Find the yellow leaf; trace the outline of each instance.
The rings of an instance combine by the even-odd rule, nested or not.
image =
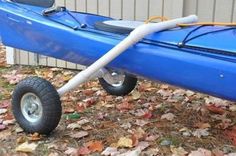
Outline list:
[[[133,146],[133,141],[130,139],[125,137],[121,137],[118,142],[117,145],[119,147],[127,147],[132,148]]]
[[[32,153],[34,150],[35,152],[35,150],[38,145],[34,143],[30,143],[30,144],[27,142],[24,143],[19,145],[16,149],[17,152],[21,152]]]

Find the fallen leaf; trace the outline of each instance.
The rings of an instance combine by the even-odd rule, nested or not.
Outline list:
[[[92,152],[101,152],[103,150],[104,146],[102,142],[103,141],[91,141],[87,143],[86,142],[86,147],[88,147],[88,149]]]
[[[85,108],[84,104],[82,103],[78,103],[76,107],[77,112],[82,113],[80,112],[84,112]]]
[[[222,152],[222,151],[218,149],[213,149],[215,150],[212,150],[213,155],[216,156],[224,156],[224,152]]]
[[[0,102],[0,106],[1,110],[3,108],[8,108],[9,107],[11,102],[9,101],[11,100],[4,100]]]
[[[5,125],[6,125],[6,126],[15,124],[15,119],[11,119],[13,120],[6,120],[1,123]]]
[[[168,113],[163,115],[162,114],[161,119],[165,119],[169,121],[172,121],[175,117],[176,116],[172,113]]]
[[[2,124],[0,124],[0,131],[7,129],[6,128],[6,126]]]
[[[7,138],[11,135],[12,135],[11,131],[6,131],[8,130],[2,131],[0,129],[0,139],[2,139],[2,140]]]
[[[115,156],[120,154],[120,152],[116,149],[118,148],[112,147],[108,147],[100,154],[107,156]]]
[[[118,142],[117,145],[119,147],[127,147],[132,148],[133,147],[133,143],[132,139],[124,137],[121,137]]]
[[[59,156],[59,154],[55,152],[52,152],[51,154],[50,152],[48,156]]]
[[[123,123],[123,124],[119,126],[125,129],[129,129],[133,126],[128,122],[125,122],[127,123]]]
[[[21,127],[17,127],[15,130],[16,133],[20,133],[24,131]]]
[[[77,139],[84,138],[82,137],[88,136],[88,132],[84,131],[79,131],[81,132],[77,132],[75,133],[70,135],[70,137]]]
[[[142,120],[136,120],[135,124],[142,127],[150,122],[143,120]]]
[[[186,151],[185,150],[183,147],[174,148],[176,147],[172,146],[171,147],[172,156],[185,156],[189,153]]]
[[[77,123],[72,123],[68,125],[67,128],[70,129],[74,130],[75,129],[81,128],[81,125]]]
[[[38,145],[34,143],[30,143],[26,142],[22,144],[20,144],[20,145],[16,147],[16,151],[19,152],[23,152],[30,153],[34,152]]]
[[[152,118],[153,114],[149,111],[147,112],[143,115],[143,118],[148,119]]]
[[[68,108],[64,109],[64,111],[65,114],[71,113],[74,113],[76,111],[72,108]]]
[[[88,119],[82,119],[76,122],[80,125],[81,125],[81,126],[90,122]]]
[[[27,141],[27,137],[25,136],[19,136],[21,137],[17,138],[16,142],[18,143],[16,144],[21,144]]]
[[[197,149],[199,150],[193,151],[188,155],[191,156],[212,156],[212,155],[211,151],[201,148]]]
[[[126,102],[124,102],[116,106],[117,109],[121,111],[130,110],[132,110],[134,107],[134,105],[130,103]]]
[[[158,148],[150,148],[147,150],[142,152],[143,155],[146,156],[158,156],[159,150]]]
[[[138,100],[141,96],[141,94],[136,90],[135,89],[132,93],[132,96],[133,100]]]
[[[66,155],[70,155],[72,156],[75,155],[73,156],[77,155],[78,151],[76,148],[68,147],[67,146],[67,150],[64,152]]]
[[[149,142],[148,142],[143,141],[139,142],[135,149],[140,149],[138,150],[142,151],[150,146]]]
[[[145,140],[146,141],[151,141],[149,142],[153,141],[158,140],[156,139],[160,136],[156,135],[150,135],[146,137]]]
[[[193,133],[192,131],[193,136],[195,136],[199,138],[209,136],[209,134],[208,129],[199,129],[195,130]]]
[[[195,93],[195,92],[188,90],[187,89],[186,94],[188,97],[189,97],[194,95]]]
[[[224,132],[228,139],[229,138],[231,140],[234,145],[236,145],[236,126],[233,126],[232,129],[228,130],[224,130],[226,131]]]
[[[229,110],[233,112],[235,112],[236,110],[236,105],[234,105],[230,107]]]
[[[157,92],[157,93],[161,95],[163,98],[163,99],[167,99],[167,98],[172,96],[173,94],[171,90],[163,89],[162,89]]]
[[[128,151],[124,153],[117,155],[120,156],[139,156],[141,154],[141,150],[140,149],[136,149],[132,151]]]
[[[87,96],[92,96],[94,93],[94,91],[90,89],[88,90],[84,90],[81,92]]]
[[[5,114],[7,111],[7,109],[3,108],[1,109],[0,110],[0,115],[3,114]]]
[[[91,151],[87,148],[89,147],[82,147],[78,149],[78,155],[87,155],[91,153]]]
[[[221,114],[221,115],[225,113],[225,110],[219,107],[217,107],[214,105],[207,105],[206,108],[211,112],[217,114]]]
[[[212,126],[208,123],[204,123],[201,122],[197,123],[196,122],[195,127],[196,127],[200,129],[204,129],[209,128]]]
[[[35,133],[33,134],[32,134],[28,137],[30,141],[37,141],[43,138],[42,137],[39,133]]]

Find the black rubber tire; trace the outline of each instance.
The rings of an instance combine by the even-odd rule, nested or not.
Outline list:
[[[61,104],[60,97],[58,93],[52,84],[46,80],[43,79],[38,77],[30,77],[21,81],[16,87],[13,93],[12,98],[12,108],[13,114],[15,118],[18,123],[24,130],[25,131],[29,133],[33,133],[36,132],[40,134],[50,134],[57,126],[58,125],[61,118],[62,110]],[[31,122],[26,119],[23,115],[21,110],[21,106],[20,102],[22,98],[26,93],[33,93],[38,96],[42,104],[42,117],[36,122]]]
[[[125,74],[125,78],[123,83],[122,85],[117,87],[113,86],[107,82],[102,78],[99,78],[100,85],[102,86],[105,91],[111,95],[119,96],[123,96],[127,95],[131,92],[133,91],[133,90],[136,86],[138,80],[137,79],[137,78],[132,76],[128,74]]]

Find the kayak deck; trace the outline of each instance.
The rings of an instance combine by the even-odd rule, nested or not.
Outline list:
[[[157,81],[160,81],[216,96],[236,101],[236,87],[233,86],[236,84],[236,59],[234,55],[227,55],[236,53],[236,35],[234,27],[212,26],[206,26],[196,29],[200,26],[194,26],[190,27],[178,28],[155,33],[146,37],[136,45],[132,46],[110,63],[107,67],[122,71]],[[103,31],[95,28],[95,23],[113,20],[112,18],[95,15],[75,12],[61,12],[47,16],[42,16],[41,13],[44,8],[22,5],[26,10],[14,4],[8,3],[3,3],[0,7],[0,17],[1,36],[4,44],[10,46],[44,55],[49,56],[84,65],[90,65],[123,40],[129,34],[122,34]],[[189,39],[202,34],[219,30],[219,32],[211,33],[195,38],[184,45],[186,46],[179,46],[188,35]],[[85,23],[85,28],[77,27]],[[232,28],[231,30],[224,31],[222,30]]]

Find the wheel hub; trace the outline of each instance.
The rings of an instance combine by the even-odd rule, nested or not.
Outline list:
[[[118,87],[122,85],[123,84],[125,79],[125,75],[123,73],[113,72],[109,72],[107,73],[103,76],[103,79],[108,83],[114,87]]]
[[[32,123],[39,121],[41,119],[43,111],[42,108],[42,104],[40,100],[37,95],[36,95],[33,93],[27,93],[22,97],[21,102],[21,109],[22,113],[26,120],[30,121],[28,122],[34,122]]]

